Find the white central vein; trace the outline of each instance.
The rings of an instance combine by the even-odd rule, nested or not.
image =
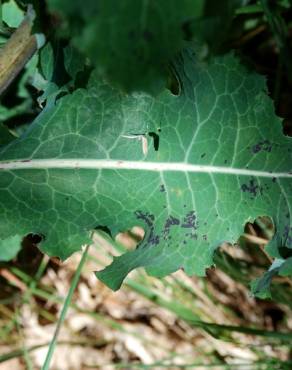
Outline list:
[[[292,172],[288,173],[260,171],[256,170],[235,168],[221,166],[188,164],[183,162],[150,162],[134,161],[112,160],[81,159],[35,159],[31,160],[21,160],[4,162],[0,162],[0,170],[46,169],[94,169],[98,170],[105,169],[121,170],[152,171],[156,172],[167,171],[177,172],[200,173],[205,173],[233,175],[251,176],[273,178],[292,178]]]

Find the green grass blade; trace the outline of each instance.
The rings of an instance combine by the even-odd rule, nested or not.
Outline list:
[[[50,364],[54,351],[56,347],[58,336],[63,323],[64,323],[68,308],[69,308],[73,294],[79,281],[82,269],[86,261],[87,256],[89,247],[89,245],[87,245],[84,251],[81,259],[77,269],[74,275],[71,283],[70,288],[64,303],[59,320],[58,320],[54,335],[51,342],[50,343],[44,365],[42,366],[42,370],[49,370],[50,366]]]
[[[216,337],[220,337],[222,340],[221,335],[225,332],[238,332],[256,336],[261,336],[263,337],[277,339],[283,341],[292,341],[292,333],[288,333],[275,331],[270,331],[254,328],[240,326],[224,325],[206,322],[199,320],[197,315],[188,308],[177,302],[168,301],[163,298],[157,293],[153,291],[149,288],[135,281],[128,278],[124,284],[128,286],[133,290],[164,308],[168,309],[180,318],[192,325],[196,327],[200,327]]]

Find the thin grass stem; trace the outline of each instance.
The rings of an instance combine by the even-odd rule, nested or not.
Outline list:
[[[66,315],[71,302],[72,297],[80,278],[81,272],[86,261],[87,256],[89,248],[89,245],[87,245],[83,253],[80,261],[71,283],[69,291],[66,298],[59,318],[57,324],[52,340],[50,343],[46,358],[43,367],[42,365],[42,370],[49,370],[51,361],[56,347],[59,334],[62,326],[65,320]]]

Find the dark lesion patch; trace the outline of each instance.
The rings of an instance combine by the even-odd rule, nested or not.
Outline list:
[[[197,230],[199,226],[196,214],[194,210],[187,211],[181,219],[176,217],[172,215],[166,215],[164,223],[161,230],[159,226],[159,233],[157,230],[156,222],[154,214],[149,212],[140,210],[137,210],[134,212],[137,219],[142,221],[147,227],[145,236],[142,243],[137,248],[143,248],[151,246],[156,246],[162,241],[170,241],[172,238],[172,229],[175,228],[179,232],[179,228],[184,231],[181,236],[183,240],[183,244],[187,244],[189,240],[197,240],[198,238]]]
[[[161,184],[159,188],[159,191],[163,193],[164,192],[166,192],[165,185],[163,184]]]
[[[183,221],[180,228],[188,230],[185,234],[186,239],[193,241],[198,239],[198,235],[196,231],[199,227],[197,216],[194,210],[191,210],[184,216]]]
[[[188,212],[185,217],[184,216],[183,222],[181,226],[183,228],[191,228],[195,230],[198,228],[197,219],[197,217],[194,210],[193,210],[189,212]]]
[[[249,182],[245,183],[241,185],[241,191],[247,193],[248,193],[251,195],[251,199],[253,199],[257,197],[258,195],[262,195],[263,191],[263,188],[259,185],[257,184],[256,180],[252,179],[250,179]]]
[[[193,240],[197,240],[198,239],[198,235],[195,233],[187,233],[186,232],[185,237],[190,239]]]
[[[155,231],[155,216],[149,212],[144,212],[140,210],[135,210],[135,215],[138,220],[142,220],[148,227],[148,231],[146,233],[145,238],[146,244],[143,243],[139,245],[139,247],[143,245],[144,246],[153,246],[158,245],[160,241],[160,237],[159,236]]]
[[[170,231],[173,226],[179,226],[180,224],[180,220],[170,215],[166,220],[164,225],[163,234],[163,238],[164,240],[168,240],[170,238],[169,235]]]
[[[273,143],[272,143],[268,140],[264,140],[254,144],[251,148],[251,150],[253,154],[256,154],[260,152],[266,152],[270,153],[272,151],[273,147]]]

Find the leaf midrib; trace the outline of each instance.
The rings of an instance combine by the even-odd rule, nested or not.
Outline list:
[[[271,178],[292,178],[292,173],[265,171],[238,168],[222,166],[202,165],[198,165],[181,162],[157,162],[135,161],[113,160],[83,159],[76,159],[41,159],[4,161],[0,162],[0,170],[12,170],[35,169],[98,169],[129,170],[163,172],[169,171],[174,172],[206,173],[232,175],[249,176]]]

